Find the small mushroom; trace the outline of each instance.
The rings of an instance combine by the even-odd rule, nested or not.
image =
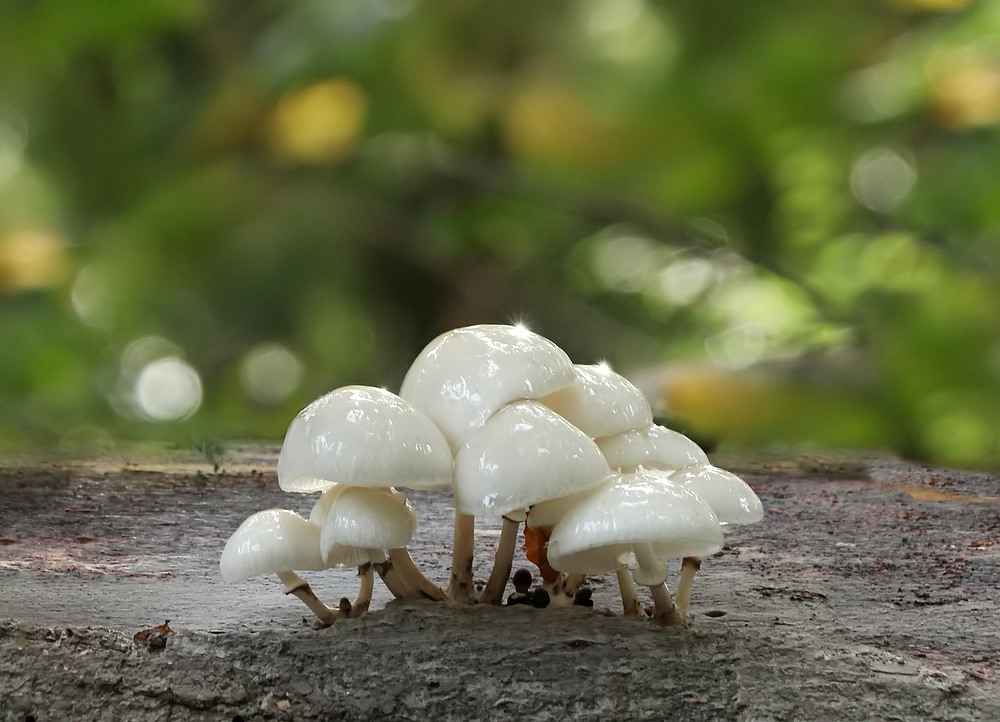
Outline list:
[[[303,601],[318,618],[323,626],[331,625],[339,616],[337,611],[330,608],[315,596],[307,582],[293,570],[321,570],[327,568],[320,552],[320,529],[293,511],[284,509],[271,509],[258,512],[245,520],[227,541],[220,559],[220,571],[225,582],[237,582],[268,573],[275,573],[285,585],[285,594],[293,594]]]
[[[661,472],[640,470],[632,474],[621,475],[588,495],[563,516],[554,528],[548,544],[548,560],[554,567],[568,573],[599,574],[618,570],[633,557],[637,565],[632,575],[636,583],[649,587],[655,605],[654,622],[663,625],[682,624],[666,584],[665,560],[713,553],[722,547],[722,535],[718,519],[707,504],[692,492],[668,481]]]
[[[539,398],[571,383],[575,377],[572,361],[556,344],[520,325],[482,324],[455,329],[437,337],[424,348],[410,366],[400,387],[400,395],[428,416],[444,432],[453,453],[457,453],[469,434],[480,427],[503,406],[515,400]],[[449,596],[457,602],[473,602],[476,595],[472,577],[475,518],[456,508],[451,579],[448,589]]]
[[[352,559],[360,551],[371,564],[395,597],[406,599],[428,599],[441,602],[444,598],[443,591],[424,577],[412,560],[406,548],[416,527],[416,515],[403,493],[392,488],[344,487],[339,485],[323,494],[332,497],[323,519],[320,541],[320,550],[328,564],[344,558]]]
[[[737,475],[709,464],[684,467],[671,473],[668,479],[694,492],[709,504],[718,517],[722,526],[748,524],[760,521],[763,517],[763,507],[755,492]],[[676,602],[680,615],[687,617],[694,578],[701,566],[701,558],[693,556],[682,558],[681,571],[677,589]]]
[[[754,492],[738,477],[724,470],[712,466],[705,452],[693,441],[680,433],[662,426],[653,425],[647,428],[629,431],[610,437],[597,439],[598,444],[612,468],[625,472],[635,471],[639,466],[673,471],[672,480],[683,485],[704,498],[718,515],[722,524],[753,523],[762,517],[762,507]],[[687,618],[694,576],[701,567],[701,557],[691,556],[682,559],[676,599],[679,614]]]
[[[300,412],[289,426],[278,461],[279,486],[286,491],[310,492],[325,491],[313,511],[313,516],[327,520],[331,510],[348,488],[378,489],[382,496],[350,495],[349,499],[395,499],[398,494],[408,509],[404,496],[390,488],[397,485],[418,489],[433,489],[451,486],[454,465],[448,442],[430,419],[396,394],[371,386],[345,386],[322,396]],[[364,555],[362,563],[371,560],[394,595],[410,598],[444,600],[445,594],[420,572],[403,544],[389,549],[390,567],[382,550],[378,550],[375,559]],[[359,501],[352,509],[363,514],[364,504]],[[326,553],[329,558],[333,546],[328,545]],[[391,578],[386,576],[391,568],[395,570]]]

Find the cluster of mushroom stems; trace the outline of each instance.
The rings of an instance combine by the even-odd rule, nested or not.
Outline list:
[[[704,451],[686,436],[655,423],[648,400],[636,386],[605,364],[577,365],[553,342],[519,325],[488,324],[453,329],[430,342],[410,366],[398,394],[370,386],[345,386],[320,397],[301,411],[289,425],[277,463],[278,483],[284,491],[318,495],[308,518],[286,509],[263,510],[245,520],[227,542],[220,561],[223,578],[230,583],[273,572],[327,626],[342,617],[362,615],[370,606],[376,573],[396,599],[502,604],[522,527],[528,558],[539,567],[547,597],[557,603],[575,598],[587,576],[616,574],[625,616],[646,618],[634,585],[649,587],[653,621],[664,626],[686,624],[692,585],[702,559],[722,549],[724,526],[761,520],[762,506],[751,488],[736,475],[712,465]],[[452,489],[455,507],[451,578],[444,590],[421,573],[407,549],[417,524],[414,510],[401,489]],[[296,571],[357,567],[361,585],[354,601],[344,597],[335,609],[324,604]],[[481,590],[473,583],[476,518],[503,520],[492,571]],[[682,560],[676,597],[668,590],[666,562]]]

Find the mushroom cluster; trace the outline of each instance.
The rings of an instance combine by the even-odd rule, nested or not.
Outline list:
[[[515,591],[507,603],[589,603],[589,590],[582,586],[585,576],[616,573],[626,616],[646,617],[633,583],[648,587],[654,604],[652,620],[661,625],[686,624],[693,578],[703,558],[721,549],[725,525],[759,521],[763,508],[753,491],[739,477],[712,465],[704,452],[686,436],[654,423],[651,407],[641,391],[606,365],[577,365],[553,342],[519,325],[484,324],[456,329],[435,338],[413,361],[397,394],[369,386],[346,386],[320,397],[296,415],[286,434],[277,465],[279,487],[288,492],[319,493],[308,519],[290,510],[271,509],[252,515],[233,533],[221,555],[221,574],[229,583],[272,572],[328,626],[340,617],[364,614],[371,600],[376,573],[395,598],[502,605],[522,524],[528,559],[538,566],[545,586],[529,593],[530,575],[515,575]],[[416,525],[416,513],[400,489],[452,489],[455,505],[451,579],[443,590],[423,575],[406,549]],[[296,571],[357,567],[361,583],[355,602],[343,597],[335,610],[320,601]],[[477,589],[472,574],[476,517],[503,520],[490,578]],[[676,600],[667,588],[667,561],[682,560]]]

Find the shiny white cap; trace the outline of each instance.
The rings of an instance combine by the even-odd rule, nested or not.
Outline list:
[[[432,419],[444,433],[453,452],[457,451],[470,432],[479,427],[504,405],[516,400],[542,397],[572,383],[575,377],[572,361],[555,343],[521,326],[494,324],[484,324],[455,329],[439,336],[426,346],[411,365],[401,385],[400,395]]]
[[[681,485],[697,494],[710,505],[722,524],[747,524],[759,521],[763,518],[763,507],[755,492],[738,476],[728,471],[708,464],[697,466],[691,466],[672,472],[669,477],[669,481]]]
[[[470,436],[457,453],[454,494],[457,508],[462,514],[498,517],[513,510],[521,510],[539,502],[569,495],[600,484],[611,471],[593,440],[566,420],[537,401],[521,401],[506,405]]]
[[[627,379],[614,371],[607,364],[587,365],[577,364],[575,368],[576,378],[572,384],[542,398],[541,402],[558,413],[593,438],[612,436],[634,429],[648,427],[654,422],[650,405],[643,393]]]
[[[416,517],[413,509],[403,493],[390,488],[338,487],[323,493],[333,496],[323,520],[319,546],[323,559],[330,565],[355,566],[368,561],[367,549],[380,550],[401,548],[408,544],[416,527]]]
[[[719,521],[708,504],[691,491],[670,482],[664,471],[640,470],[630,474],[616,475],[612,481],[586,497],[567,512],[554,528],[548,541],[547,556],[552,567],[566,573],[597,574],[610,572],[632,561],[634,546],[648,543],[658,560],[710,555],[721,549],[723,538]],[[637,583],[650,585],[662,582],[662,578],[642,578],[636,575]]]
[[[671,470],[693,465],[702,465],[710,463],[707,455],[695,442],[678,432],[659,425],[652,425],[642,429],[634,429],[612,436],[597,439],[597,443],[611,467],[625,473],[634,472],[639,466]]]
[[[298,570],[318,570],[326,568],[320,552],[320,529],[293,511],[282,509],[271,509],[258,512],[246,519],[227,541],[220,560],[220,567],[223,579],[227,582],[237,582],[264,574]]]
[[[452,484],[453,461],[447,441],[432,421],[397,395],[383,389],[367,386],[347,386],[335,390],[312,402],[296,416],[289,427],[279,456],[277,469],[279,485],[283,490],[305,493],[324,490],[336,483],[374,487],[402,486],[418,489],[441,488]]]

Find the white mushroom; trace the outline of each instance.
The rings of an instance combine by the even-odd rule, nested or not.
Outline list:
[[[575,365],[576,378],[572,384],[542,398],[541,402],[565,418],[589,436],[595,438],[614,436],[635,429],[649,427],[653,422],[651,407],[643,393],[627,379],[611,369],[609,365],[603,363],[594,365]]]
[[[548,558],[553,567],[568,573],[597,574],[621,570],[633,557],[637,563],[633,575],[636,583],[649,587],[655,605],[654,622],[664,625],[682,624],[667,587],[665,560],[687,556],[700,556],[717,551],[722,546],[722,535],[718,520],[707,503],[692,492],[668,481],[661,472],[641,469],[635,473],[623,475],[587,495],[563,516],[553,530],[548,542]]]
[[[340,487],[362,487],[387,490],[393,486],[426,489],[448,487],[453,480],[453,460],[447,440],[431,420],[400,397],[386,390],[368,386],[345,386],[324,395],[303,409],[292,422],[285,437],[278,463],[279,486],[286,491],[311,492]],[[419,572],[404,545],[389,548],[389,554],[373,565],[394,594],[422,598],[444,599],[444,593]],[[316,516],[328,517],[330,507],[343,491],[337,491],[319,502],[325,507],[314,511]],[[405,577],[404,584],[386,577]]]
[[[374,570],[365,549],[346,546],[324,552],[321,547],[321,553],[327,565],[332,568],[356,566],[361,580],[358,594],[353,604],[346,598],[342,598],[340,602],[341,610],[345,609],[350,616],[355,617],[363,615],[369,608],[374,588]],[[309,515],[309,521],[322,530],[327,514],[332,503],[343,490],[353,488],[343,485],[334,485],[323,492],[314,504]]]
[[[709,464],[683,467],[671,473],[669,477],[670,481],[681,485],[697,494],[709,504],[718,517],[722,526],[754,523],[763,519],[763,507],[755,492],[737,475]],[[701,567],[701,557],[689,556],[682,560],[680,577],[678,583],[676,601],[679,613],[687,617],[694,577]]]
[[[467,436],[506,404],[521,399],[535,399],[551,393],[571,383],[575,377],[572,361],[555,343],[519,325],[483,324],[454,329],[439,336],[427,345],[412,363],[402,382],[400,395],[428,416],[443,432],[453,452],[457,453]],[[476,598],[472,575],[475,518],[456,509],[451,580],[448,589],[449,596],[456,601],[471,602]]]
[[[324,626],[333,623],[339,615],[315,596],[307,582],[297,575],[294,570],[320,570],[326,568],[320,550],[320,529],[293,511],[282,509],[270,509],[253,514],[241,524],[226,543],[220,561],[221,575],[226,582],[235,582],[274,572],[285,585],[285,593],[297,596],[310,608]]]
[[[293,420],[286,433],[278,461],[278,482],[282,490],[306,493],[324,490],[337,483],[353,486],[384,487],[397,485],[415,489],[443,488],[451,485],[453,465],[448,443],[433,421],[400,397],[384,389],[357,385],[342,387],[328,393],[309,404]]]
[[[721,519],[726,517],[727,504],[746,504],[748,509],[760,509],[759,501],[749,487],[737,477],[711,465],[706,453],[692,440],[680,433],[659,425],[643,428],[596,440],[610,466],[629,473],[640,467],[675,470],[674,480],[683,483],[708,501]],[[694,576],[701,566],[701,557],[690,556],[682,559],[676,601],[679,613],[687,615]],[[713,469],[713,472],[688,473],[696,469]],[[759,520],[742,517],[747,519],[744,523]]]
[[[479,429],[471,433],[456,455],[454,492],[458,513],[470,516],[504,517],[503,528],[492,575],[483,594],[483,602],[500,603],[509,575],[517,529],[526,508],[537,503],[572,495],[602,483],[611,472],[592,438],[538,401],[519,401],[503,407]]]
[[[364,559],[373,565],[386,585],[396,598],[444,600],[443,592],[424,577],[415,566],[406,548],[416,527],[416,515],[403,493],[391,488],[345,487],[338,485],[324,493],[324,497],[331,497],[323,516],[320,549],[328,564],[337,559],[350,558],[360,552]]]

